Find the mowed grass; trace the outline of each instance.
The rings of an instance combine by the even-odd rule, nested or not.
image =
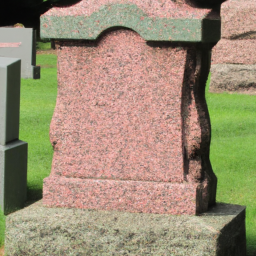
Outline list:
[[[208,93],[209,79],[208,81],[206,96],[210,114],[212,126],[211,160],[214,171],[218,178],[217,201],[234,204],[246,205],[246,219],[247,239],[248,255],[252,255],[256,250],[256,156],[256,148],[254,145],[256,141],[256,96],[245,95],[213,94]],[[28,171],[28,200],[36,200],[42,198],[42,189],[43,179],[50,174],[52,157],[53,151],[49,141],[49,127],[56,100],[57,85],[56,55],[37,55],[37,64],[42,67],[40,80],[34,80],[30,79],[21,81],[21,107],[20,130],[20,139],[28,142],[29,148]],[[0,243],[3,244],[4,236],[4,216],[0,214]]]
[[[212,129],[212,133],[211,152],[210,156],[213,169],[218,178],[217,201],[234,204],[246,205],[246,230],[248,255],[254,255],[256,252],[256,96],[249,95],[229,94],[218,94],[206,93],[207,102],[210,114]]]
[[[28,201],[42,199],[42,191],[43,179],[50,174],[53,150],[49,140],[49,128],[56,101],[57,91],[57,73],[56,64],[57,60],[56,55],[37,55],[37,65],[41,65],[41,79],[37,80],[29,79],[21,79],[21,92],[20,115],[20,140],[26,141],[28,144],[28,176],[27,180],[28,196]],[[2,212],[0,212],[0,245],[3,245],[4,241],[4,236],[5,218]]]
[[[53,151],[49,139],[49,128],[55,105],[57,93],[57,77],[56,62],[57,60],[56,55],[51,54],[47,55],[37,55],[37,65],[41,65],[41,79],[37,80],[29,79],[21,79],[21,98],[20,121],[20,139],[26,141],[28,144],[28,200],[36,200],[42,197],[42,189],[43,179],[49,175],[51,168],[51,163]]]

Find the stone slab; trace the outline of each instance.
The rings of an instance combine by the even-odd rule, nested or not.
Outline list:
[[[222,4],[221,9],[221,21],[222,25],[221,32],[221,37],[227,39],[256,39],[256,2],[253,0],[229,0]]]
[[[27,143],[19,140],[17,140],[4,146],[0,145],[0,205],[5,215],[17,210],[23,207],[25,202],[27,198],[27,151],[28,147]]]
[[[51,174],[50,178],[44,181],[44,203],[51,205],[55,203],[64,206],[101,209],[107,205],[107,209],[150,212],[155,204],[154,213],[197,214],[207,210],[208,206],[215,203],[216,177],[212,171],[209,159],[210,129],[208,112],[203,93],[199,95],[198,91],[204,91],[210,63],[210,48],[203,49],[197,48],[194,44],[182,46],[181,44],[147,42],[133,31],[126,29],[118,29],[104,34],[98,41],[59,41],[57,45],[58,61],[58,92],[57,101],[50,129],[50,138],[54,151]],[[186,195],[187,205],[180,199]],[[89,198],[84,198],[90,187]]]
[[[36,65],[36,35],[35,31],[31,28],[10,28],[0,27],[0,57],[6,57],[17,58],[21,59],[21,78],[32,78],[36,79],[40,76],[34,74],[34,68]],[[37,68],[37,73],[40,72],[40,68]]]
[[[111,210],[113,209],[121,211],[152,213],[177,214],[178,215],[183,214],[196,215],[200,208],[195,202],[199,200],[203,195],[202,194],[205,190],[200,183],[193,183],[185,182],[181,184],[179,183],[157,182],[148,182],[132,181],[84,179],[59,177],[50,176],[44,180],[43,197],[43,201],[45,205],[50,206],[88,209]]]
[[[256,55],[255,51],[256,47],[256,39],[252,39],[236,40],[221,39],[215,47],[213,48],[212,53],[212,64],[224,64],[222,63],[231,64],[242,64],[251,65],[256,64]]]
[[[8,58],[0,57],[0,145],[5,145],[10,142],[19,138],[19,121],[20,99],[20,73],[21,63],[20,59],[12,58]]]
[[[211,79],[209,92],[213,92],[218,93],[224,92],[237,93],[252,94],[256,94],[256,65],[250,65],[228,64],[215,64],[217,65],[212,65],[211,70]]]
[[[42,38],[61,39],[86,39],[93,40],[97,39],[102,32],[114,27],[125,27],[134,30],[144,39],[150,41],[167,41],[190,42],[205,42],[212,43],[217,42],[220,38],[220,21],[219,12],[210,9],[196,8],[191,6],[184,1],[166,1],[163,3],[159,1],[135,0],[126,0],[118,2],[110,0],[86,1],[84,0],[71,6],[61,8],[57,7],[53,8],[40,17],[41,27],[40,32]]]
[[[162,255],[185,256],[189,255],[198,256],[246,256],[245,225],[245,207],[237,205],[223,204],[219,203],[207,212],[199,216],[177,216],[167,215],[134,213],[111,211],[103,211],[44,207],[40,201],[22,210],[18,211],[7,216],[6,221],[5,251],[7,256],[20,255],[32,256],[77,255],[103,256],[118,255],[147,255],[158,256]]]

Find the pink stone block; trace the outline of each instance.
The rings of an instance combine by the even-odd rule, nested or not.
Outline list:
[[[251,65],[256,64],[255,52],[256,46],[256,1],[248,0],[229,0],[222,4],[221,9],[221,18],[222,26],[221,33],[222,39],[218,43],[213,49],[212,56],[212,64],[242,64]]]
[[[256,46],[256,39],[235,40],[221,39],[218,43],[213,49],[212,54],[212,64],[219,64],[223,63],[232,64],[256,64],[255,52]]]
[[[221,8],[222,34],[222,38],[229,39],[241,39],[245,38],[249,39],[251,35],[256,39],[255,33],[256,35],[256,0],[230,0],[222,4]]]
[[[97,41],[60,41],[58,48],[58,93],[56,106],[50,129],[50,138],[54,151],[51,175],[44,182],[43,200],[45,205],[97,209],[176,214],[196,214],[207,210],[208,206],[215,203],[216,177],[212,171],[209,159],[210,126],[208,113],[203,92],[209,68],[210,58],[209,50],[200,50],[192,46],[181,46],[168,43],[145,42],[138,34],[130,30],[120,29],[103,34]]]
[[[206,184],[194,183],[179,183],[157,182],[122,180],[86,179],[61,177],[56,176],[54,177],[46,178],[44,181],[44,192],[43,203],[48,206],[63,207],[88,209],[109,210],[114,210],[133,212],[170,214],[177,215],[185,214],[194,215],[198,212],[196,203],[206,189]]]

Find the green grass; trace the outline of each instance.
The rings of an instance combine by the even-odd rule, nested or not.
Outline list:
[[[25,79],[21,79],[21,88],[20,131],[20,139],[26,141],[28,144],[28,196],[29,200],[41,198],[43,179],[50,174],[52,155],[53,151],[49,139],[49,128],[56,100],[57,90],[57,80],[56,59],[56,55],[48,55],[37,55],[37,65],[41,65],[41,80]]]
[[[246,215],[247,241],[248,255],[251,255],[256,249],[256,188],[256,148],[254,145],[256,141],[256,96],[230,94],[210,94],[207,89],[206,95],[211,119],[212,127],[211,160],[214,171],[218,178],[217,202],[245,205],[247,206]],[[57,81],[56,76],[56,55],[37,55],[37,64],[42,67],[40,80],[22,79],[21,84],[21,100],[20,139],[28,142],[29,147],[28,170],[28,194],[29,200],[36,200],[42,198],[42,189],[43,179],[50,174],[52,155],[53,151],[49,141],[49,127],[55,104],[56,98]],[[0,214],[0,243],[3,244],[4,234],[4,216]],[[209,80],[207,87],[209,87]]]
[[[4,244],[4,240],[5,224],[5,217],[1,209],[0,211],[0,247]]]
[[[37,65],[41,65],[41,79],[37,80],[29,79],[21,79],[21,93],[20,116],[20,140],[26,141],[28,144],[28,200],[39,200],[42,196],[42,189],[43,179],[50,174],[52,157],[53,150],[49,141],[49,127],[55,105],[57,92],[57,74],[56,63],[57,59],[55,55],[49,55],[37,55]],[[5,218],[1,210],[0,212],[0,247],[4,242]]]
[[[36,48],[39,50],[47,50],[51,49],[51,43],[49,42],[42,42],[38,41],[36,45]]]
[[[256,149],[255,145],[256,141],[256,96],[233,94],[213,94],[207,93],[206,96],[211,119],[212,129],[211,158],[213,169],[218,178],[217,201],[222,202],[235,204],[246,205],[246,213],[247,245],[249,255],[256,251],[256,156]]]

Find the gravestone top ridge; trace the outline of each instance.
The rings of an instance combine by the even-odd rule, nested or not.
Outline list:
[[[148,41],[205,42],[214,43],[220,39],[220,25],[219,8],[213,9],[198,7],[195,0],[192,4],[186,0],[174,1],[124,0],[115,1],[113,0],[83,0],[71,6],[65,7],[55,7],[50,10],[41,16],[41,38],[68,39],[84,39],[93,40],[97,39],[102,32],[110,28],[117,27],[125,27],[133,30],[139,34],[144,39]]]
[[[17,58],[13,58],[3,57],[5,58],[1,58],[0,67],[2,68],[6,68],[6,66],[8,66],[12,64],[13,62],[21,60]]]

